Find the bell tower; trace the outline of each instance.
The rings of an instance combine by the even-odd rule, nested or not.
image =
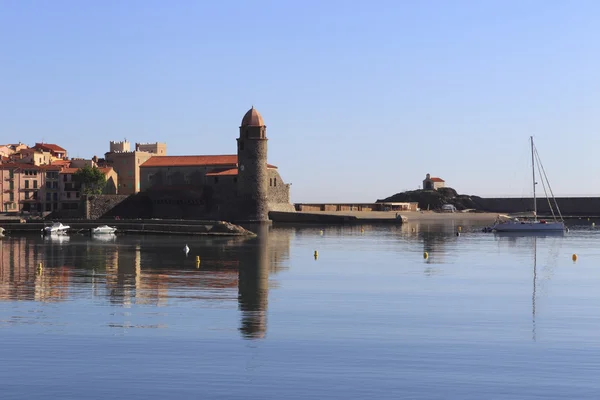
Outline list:
[[[238,218],[245,221],[268,221],[268,186],[267,163],[267,145],[266,128],[262,116],[253,106],[243,117],[240,128],[240,134],[237,140],[238,170],[237,192],[238,200]]]

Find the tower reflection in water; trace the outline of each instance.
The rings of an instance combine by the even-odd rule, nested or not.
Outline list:
[[[73,234],[69,241],[53,241],[30,235],[4,238],[0,243],[0,301],[28,300],[46,302],[56,302],[78,300],[81,307],[92,307],[99,304],[108,304],[115,307],[153,306],[158,307],[176,307],[183,301],[199,302],[200,307],[212,307],[217,303],[230,304],[235,301],[240,314],[239,331],[244,338],[255,339],[264,337],[267,329],[267,312],[269,288],[269,276],[286,267],[289,254],[291,230],[264,227],[252,227],[259,234],[254,238],[179,238],[123,236],[107,242]],[[191,249],[190,256],[186,257],[182,250],[183,241],[187,241]],[[37,270],[39,263],[43,264],[43,273]],[[201,263],[196,265],[196,256],[201,257]],[[153,321],[163,325],[165,321]]]
[[[246,248],[248,254],[240,258],[238,286],[238,300],[241,313],[241,325],[240,330],[245,338],[262,338],[266,334],[269,281],[269,267],[268,244],[269,226],[262,225],[255,227],[253,231],[257,233],[257,237],[250,242]]]

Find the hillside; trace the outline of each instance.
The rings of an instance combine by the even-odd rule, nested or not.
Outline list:
[[[384,199],[378,199],[377,202],[419,202],[419,207],[423,210],[440,210],[443,204],[453,204],[458,210],[473,209],[479,211],[483,210],[481,198],[477,196],[464,195],[460,195],[452,188],[447,187],[436,190],[417,190],[398,193]]]

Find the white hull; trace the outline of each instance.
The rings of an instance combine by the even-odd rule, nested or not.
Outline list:
[[[504,223],[499,223],[493,226],[492,229],[498,232],[547,232],[551,231],[555,232],[560,231],[565,231],[565,226],[563,222],[552,222],[548,223],[532,222],[506,222]]]
[[[115,233],[117,229],[113,227],[105,226],[99,226],[101,227],[93,228],[92,227],[91,233],[94,234],[113,234]]]

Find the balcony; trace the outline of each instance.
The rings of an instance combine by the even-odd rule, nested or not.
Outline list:
[[[20,188],[20,191],[26,191],[39,190],[39,188],[37,187],[23,187],[25,188]]]
[[[14,177],[8,177],[4,179],[7,181],[14,181]]]

